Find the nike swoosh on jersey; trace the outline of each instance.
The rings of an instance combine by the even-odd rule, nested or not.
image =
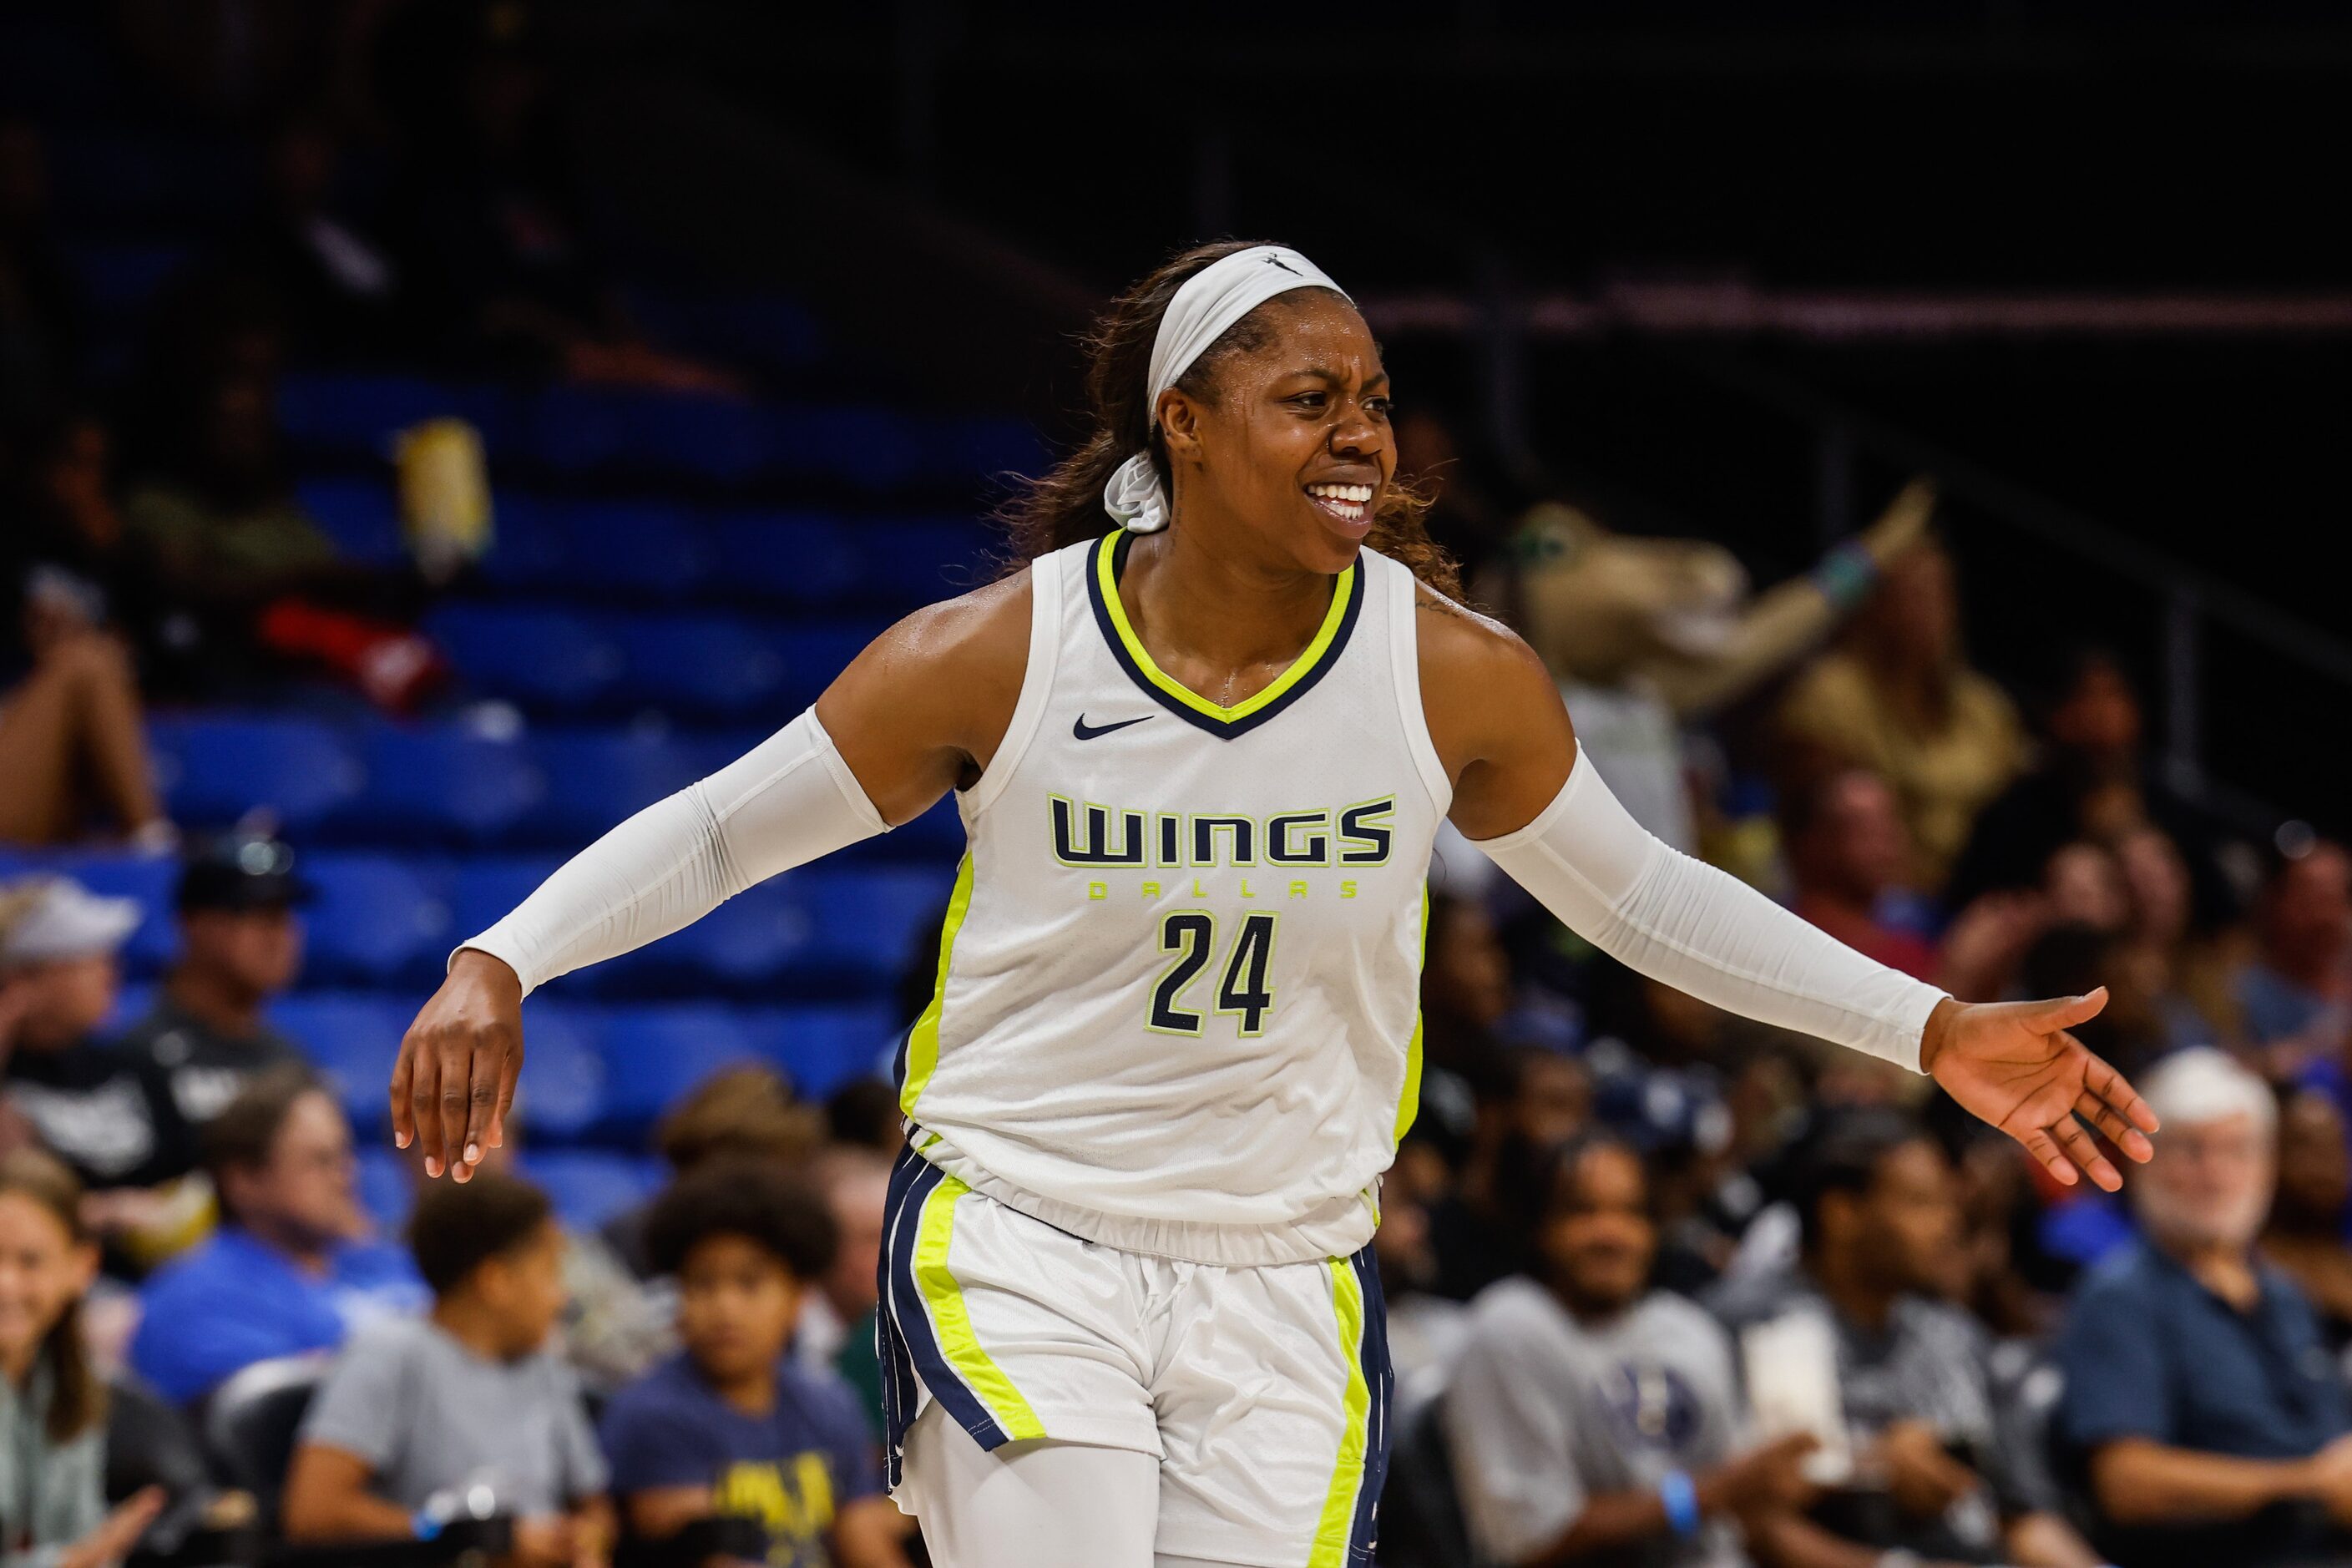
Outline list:
[[[1098,726],[1088,725],[1082,713],[1074,723],[1073,735],[1076,740],[1087,741],[1145,721],[1156,715],[1147,714],[1136,718]]]

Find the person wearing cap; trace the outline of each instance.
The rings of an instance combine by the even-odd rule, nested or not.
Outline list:
[[[183,1119],[197,1128],[210,1123],[257,1074],[303,1060],[297,1047],[264,1019],[263,1007],[292,984],[301,965],[303,933],[294,909],[310,899],[310,889],[296,874],[294,852],[281,841],[267,837],[239,837],[199,846],[188,858],[175,892],[181,952],[152,1010],[123,1037],[123,1047],[166,1075]]]
[[[200,1230],[206,1207],[201,1184],[184,1181],[196,1165],[196,1142],[160,1070],[96,1034],[114,1006],[120,984],[116,954],[142,917],[136,900],[96,896],[68,879],[58,877],[13,889],[0,937],[0,1089],[10,1110],[89,1189],[84,1215],[116,1248],[116,1261],[151,1263]]]

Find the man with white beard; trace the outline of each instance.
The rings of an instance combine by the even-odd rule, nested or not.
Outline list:
[[[2352,1403],[2306,1300],[2289,1278],[2263,1260],[2254,1247],[2275,1181],[2275,1098],[2261,1079],[2219,1050],[2194,1047],[2164,1059],[2146,1086],[2166,1131],[2158,1155],[2131,1189],[2144,1237],[2105,1262],[2082,1284],[2054,1350],[2066,1386],[2054,1415],[2054,1435],[2108,1526],[2099,1543],[2115,1560],[2146,1566],[2229,1563],[2237,1568],[2332,1559],[2352,1544]]]

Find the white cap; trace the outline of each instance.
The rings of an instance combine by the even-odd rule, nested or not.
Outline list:
[[[69,879],[60,878],[45,882],[0,935],[0,964],[25,964],[112,955],[142,921],[143,910],[137,899],[97,896]]]

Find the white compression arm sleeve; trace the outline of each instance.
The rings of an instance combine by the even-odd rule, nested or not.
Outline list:
[[[737,762],[632,816],[559,868],[508,916],[462,945],[499,957],[520,975],[526,994],[549,979],[635,949],[681,929],[754,883],[888,829],[811,708]]]
[[[1618,801],[1580,751],[1560,792],[1534,820],[1515,833],[1475,843],[1575,932],[1634,970],[1726,1010],[1852,1047],[1918,1071],[1923,1026],[1944,992],[1857,953],[1729,875],[1673,849],[1642,827]]]

